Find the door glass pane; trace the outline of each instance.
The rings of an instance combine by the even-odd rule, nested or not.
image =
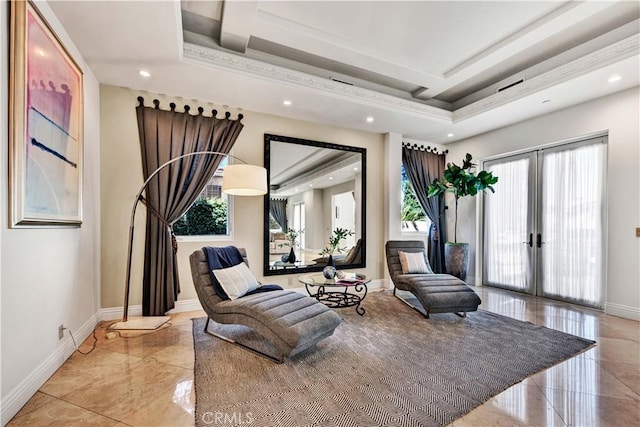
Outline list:
[[[604,254],[603,235],[603,196],[605,144],[597,143],[573,148],[542,153],[542,178],[541,211],[540,215],[542,236],[541,263],[542,294],[596,307],[602,307],[603,295],[603,258]]]
[[[487,192],[484,201],[484,235],[485,243],[484,266],[484,283],[524,291],[531,291],[532,280],[531,276],[532,256],[530,247],[524,243],[528,240],[530,231],[529,198],[529,191],[530,157],[513,160],[502,160],[484,164],[485,169],[492,172],[498,179],[495,189],[495,193]]]

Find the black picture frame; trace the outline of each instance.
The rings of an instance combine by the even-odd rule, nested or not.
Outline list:
[[[301,145],[360,154],[361,167],[360,210],[360,233],[358,237],[361,239],[361,261],[357,263],[338,265],[337,269],[342,270],[366,267],[366,180],[367,173],[366,148],[313,140],[270,134],[264,134],[264,166],[267,171],[267,179],[269,190],[264,196],[264,215],[263,258],[263,272],[264,276],[299,274],[322,271],[324,265],[317,265],[294,268],[274,269],[270,266],[270,210],[271,188],[271,150],[273,142]]]

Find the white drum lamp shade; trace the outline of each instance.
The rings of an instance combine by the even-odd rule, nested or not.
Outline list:
[[[234,164],[228,165],[224,168],[222,186],[222,191],[228,194],[243,196],[257,196],[267,194],[267,173],[266,169],[260,166],[245,164]]]

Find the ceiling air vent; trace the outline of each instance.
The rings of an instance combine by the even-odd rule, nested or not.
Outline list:
[[[510,88],[511,88],[524,82],[524,78],[521,79],[514,82],[499,88],[498,88],[496,92],[498,93]]]
[[[344,81],[333,77],[330,77],[331,80],[336,82],[352,86],[354,86],[354,84],[349,82]]]

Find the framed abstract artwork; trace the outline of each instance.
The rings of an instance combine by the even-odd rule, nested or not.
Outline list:
[[[28,1],[11,1],[10,80],[9,113],[10,136],[9,147],[10,193],[10,227],[57,226],[72,226],[79,227],[82,222],[83,101],[83,75],[81,70],[34,4]]]

